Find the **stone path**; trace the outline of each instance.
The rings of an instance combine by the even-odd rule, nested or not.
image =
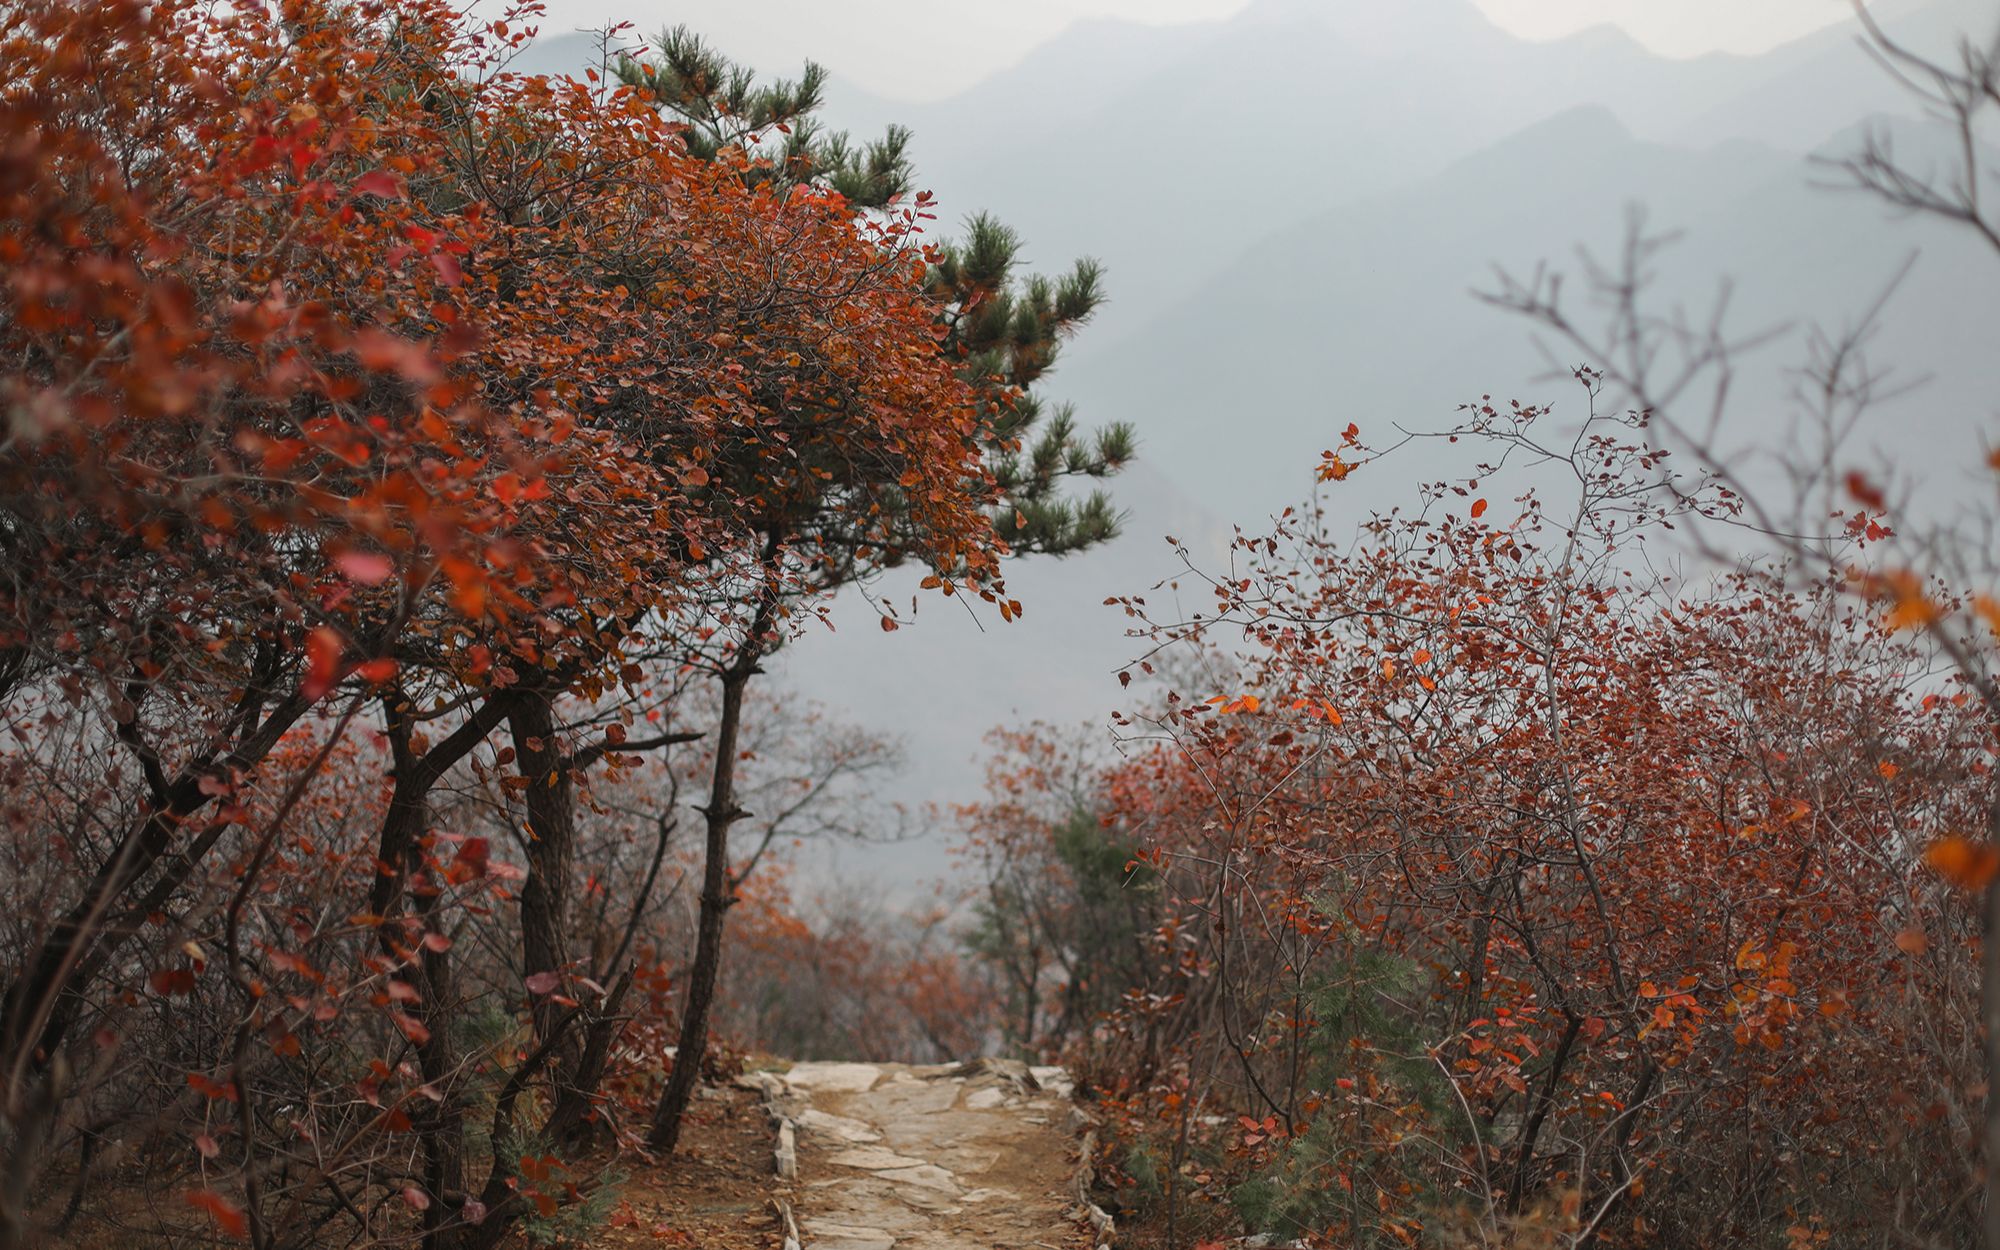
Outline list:
[[[759,1072],[744,1080],[761,1088],[782,1124],[778,1167],[784,1172],[789,1139],[796,1137],[797,1221],[804,1250],[1070,1250],[1093,1245],[1088,1223],[1081,1223],[1072,1184],[1076,1165],[1075,1115],[1067,1078],[1061,1070],[985,1059],[968,1064],[925,1067],[847,1063],[802,1063],[781,1076]]]

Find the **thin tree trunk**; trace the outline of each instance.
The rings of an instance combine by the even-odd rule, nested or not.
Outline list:
[[[706,1047],[708,1019],[718,981],[724,917],[733,900],[729,856],[729,830],[743,814],[735,800],[739,732],[743,697],[761,651],[761,633],[757,632],[725,673],[709,801],[704,812],[706,832],[705,860],[696,949],[673,1069],[655,1113],[647,1145],[662,1153],[671,1153],[676,1146],[682,1120],[697,1083]]]
[[[1525,1199],[1539,1133],[1554,1103],[1559,1081],[1584,1022],[1582,1016],[1568,1015],[1566,1027],[1534,1099],[1531,1111],[1521,1133],[1514,1172],[1508,1191],[1508,1210],[1519,1212]]]
[[[426,1083],[444,1095],[433,1104],[419,1099],[412,1121],[423,1144],[425,1186],[434,1199],[424,1213],[424,1250],[447,1250],[458,1240],[451,1227],[457,1222],[465,1196],[464,1159],[465,1134],[463,1098],[453,1086],[460,1060],[451,1036],[459,1005],[449,951],[433,951],[426,946],[416,969],[420,979],[420,1018],[429,1034],[417,1047],[419,1068]],[[417,909],[428,931],[434,923],[437,895],[420,898]]]
[[[775,534],[767,538],[763,583],[754,613],[735,656],[722,672],[722,699],[709,797],[705,809],[705,861],[696,950],[673,1068],[654,1115],[647,1145],[660,1153],[671,1153],[677,1143],[681,1124],[699,1078],[707,1042],[709,1016],[717,988],[725,914],[734,901],[729,848],[729,830],[744,814],[735,801],[743,697],[750,682],[760,670],[781,601],[776,561],[782,540]]]

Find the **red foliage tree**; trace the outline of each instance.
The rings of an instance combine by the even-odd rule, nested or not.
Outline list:
[[[1755,569],[1688,584],[1653,573],[1644,544],[1667,526],[1733,515],[1734,497],[1702,476],[1673,473],[1638,417],[1590,417],[1575,438],[1552,436],[1545,411],[1476,405],[1450,439],[1499,454],[1346,538],[1316,505],[1237,545],[1227,570],[1190,570],[1174,589],[1209,600],[1201,612],[1164,619],[1141,597],[1123,601],[1156,651],[1133,669],[1172,677],[1128,723],[1130,760],[1099,773],[1088,800],[1111,837],[1135,836],[1166,893],[1153,956],[1174,982],[1134,985],[1111,1030],[1076,1047],[1081,1066],[1144,1140],[1160,1139],[1171,1200],[1228,1195],[1260,1230],[1362,1245],[1545,1232],[1559,1244],[1709,1244],[1897,1235],[1963,1240],[1974,1212],[1925,1178],[1960,1172],[1979,1072],[1972,915],[1922,865],[1933,839],[1977,822],[1990,803],[1992,737],[1967,692],[1935,673],[1933,653],[1828,582],[1794,593]],[[1321,473],[1333,483],[1370,457],[1352,432]]]

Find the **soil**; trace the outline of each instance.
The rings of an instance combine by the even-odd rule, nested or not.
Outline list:
[[[702,1090],[690,1108],[680,1148],[672,1160],[656,1167],[634,1166],[619,1191],[620,1199],[607,1226],[590,1239],[590,1246],[612,1250],[699,1247],[708,1250],[781,1250],[785,1235],[773,1199],[789,1197],[791,1189],[774,1175],[772,1126],[757,1093],[728,1086]]]
[[[617,1190],[608,1221],[581,1243],[565,1242],[566,1246],[627,1250],[699,1247],[703,1250],[780,1250],[785,1239],[771,1199],[786,1192],[773,1173],[773,1130],[757,1094],[736,1087],[705,1089],[690,1108],[679,1151],[668,1165],[649,1165],[637,1160],[602,1161],[627,1174]],[[193,1182],[141,1175],[134,1168],[127,1185],[100,1187],[98,1197],[81,1211],[65,1235],[54,1239],[48,1250],[182,1250],[243,1244],[219,1235],[206,1217],[178,1201],[159,1201],[160,1193],[177,1193]],[[525,1239],[517,1230],[505,1244],[511,1248],[524,1247]]]

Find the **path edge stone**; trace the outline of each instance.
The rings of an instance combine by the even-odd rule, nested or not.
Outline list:
[[[760,1092],[763,1096],[761,1106],[774,1127],[773,1164],[775,1174],[784,1182],[794,1182],[798,1179],[797,1145],[798,1122],[787,1101],[794,1096],[790,1086],[781,1076],[765,1071],[745,1072],[734,1081],[741,1087]]]
[[[1099,1142],[1097,1118],[1091,1111],[1075,1100],[1072,1093],[1072,1130],[1080,1132],[1078,1162],[1072,1178],[1072,1190],[1082,1217],[1092,1226],[1094,1247],[1109,1247],[1117,1238],[1114,1218],[1095,1202],[1090,1191],[1095,1179],[1095,1158]]]
[[[772,1201],[780,1218],[784,1234],[783,1250],[802,1250],[802,1238],[789,1201],[781,1197],[774,1197]]]

